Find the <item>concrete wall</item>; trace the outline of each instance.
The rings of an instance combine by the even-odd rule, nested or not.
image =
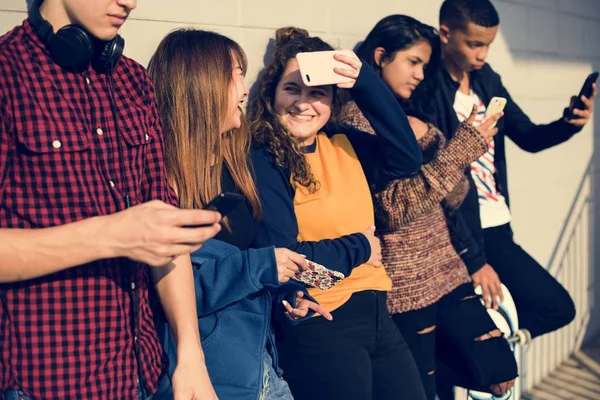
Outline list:
[[[276,27],[291,25],[307,28],[311,33],[321,35],[334,46],[353,47],[380,18],[392,13],[405,13],[435,26],[441,0],[371,0],[367,2],[334,0],[307,0],[300,2],[277,0],[140,0],[136,9],[122,31],[127,43],[126,50],[127,55],[146,65],[160,39],[169,31],[179,26],[190,26],[218,31],[238,41],[248,53],[250,65],[247,79],[251,84],[262,65],[265,48]],[[577,93],[586,75],[600,66],[600,0],[495,0],[501,16],[501,32],[492,49],[489,61],[502,76],[505,84],[515,99],[535,122],[542,123],[558,119],[570,96]],[[512,198],[513,224],[517,241],[544,265],[559,263],[564,256],[563,248],[569,245],[569,229],[562,230],[569,222],[569,213],[595,149],[594,131],[600,136],[600,119],[596,116],[594,124],[589,124],[581,134],[562,146],[534,155],[523,152],[510,142],[508,146],[509,179]],[[0,0],[0,33],[5,32],[25,18],[25,0]],[[590,271],[591,296],[600,292],[596,256],[591,245],[589,255],[578,267]],[[591,298],[591,318],[587,323],[588,334],[600,331],[599,313]],[[598,228],[597,203],[592,198],[591,228],[585,240],[592,241]],[[594,159],[592,172],[597,164]]]

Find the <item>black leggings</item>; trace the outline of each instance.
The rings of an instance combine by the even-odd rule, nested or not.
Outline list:
[[[334,321],[328,321],[321,317],[316,317],[294,326],[288,323],[283,323],[279,330],[278,341],[278,348],[284,375],[296,400],[330,400],[334,399],[355,400],[422,400],[426,398],[416,365],[410,350],[390,317],[386,307],[386,293],[378,291],[366,291],[356,293],[343,305],[332,313]]]
[[[429,400],[436,399],[436,372],[441,369],[454,384],[469,388],[488,391],[490,385],[508,381],[516,377],[518,373],[515,358],[505,338],[495,338],[479,341],[474,339],[497,329],[494,323],[474,291],[472,285],[468,283],[461,286],[442,298],[435,304],[425,308],[400,314],[393,314],[392,319],[396,323],[412,352],[416,362]],[[448,372],[446,366],[450,366],[452,376],[448,376]]]
[[[558,329],[570,323],[575,318],[575,306],[568,292],[534,259],[513,241],[513,235],[510,225],[507,224],[499,227],[484,229],[485,251],[488,263],[495,269],[501,281],[510,291],[517,309],[519,320],[519,327],[529,330],[533,338]]]

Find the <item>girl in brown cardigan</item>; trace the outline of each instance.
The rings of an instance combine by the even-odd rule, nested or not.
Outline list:
[[[379,22],[358,49],[357,54],[373,66],[404,107],[423,153],[424,164],[421,170],[411,177],[394,181],[374,195],[375,212],[378,235],[381,241],[383,261],[392,280],[393,288],[388,297],[388,308],[414,355],[429,399],[433,400],[436,396],[435,369],[450,365],[448,369],[456,373],[452,378],[453,383],[469,388],[501,394],[509,390],[517,373],[515,360],[507,344],[475,294],[467,269],[452,244],[443,207],[450,211],[458,207],[468,191],[468,183],[464,177],[464,170],[488,150],[488,142],[497,131],[493,126],[502,114],[494,116],[476,129],[472,125],[477,113],[475,109],[467,122],[460,125],[452,140],[446,143],[443,134],[433,125],[423,122],[421,110],[428,106],[427,83],[419,85],[439,61],[436,33],[434,29],[406,16],[393,15]],[[354,102],[350,101],[343,108],[341,120],[364,131],[375,133]]]

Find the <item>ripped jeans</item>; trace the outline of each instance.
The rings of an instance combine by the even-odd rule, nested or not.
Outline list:
[[[263,381],[259,400],[293,400],[293,397],[286,381],[278,376],[274,368],[272,359],[266,350],[263,357],[263,364],[264,368],[263,373]]]
[[[422,309],[392,315],[392,319],[396,323],[412,352],[419,370],[428,399],[433,400],[436,396],[436,371],[441,368],[446,378],[448,371],[452,371],[451,384],[471,389],[489,391],[490,385],[509,381],[517,377],[518,373],[515,358],[506,340],[501,337],[483,337],[497,328],[476,294],[471,283],[465,283],[440,299],[437,303]]]

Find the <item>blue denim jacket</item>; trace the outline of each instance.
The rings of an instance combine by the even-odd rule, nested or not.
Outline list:
[[[193,267],[199,328],[208,371],[215,390],[219,398],[226,399],[254,400],[258,399],[262,383],[264,350],[269,351],[274,363],[275,370],[279,371],[273,331],[270,324],[273,299],[277,299],[275,307],[279,307],[283,298],[295,305],[295,291],[300,290],[309,295],[302,285],[294,283],[279,284],[275,257],[273,247],[241,251],[236,247],[217,240],[211,239],[199,250],[191,255]],[[176,365],[176,346],[172,335],[163,317],[159,316],[157,327],[159,335],[169,359],[169,373],[171,377]]]

